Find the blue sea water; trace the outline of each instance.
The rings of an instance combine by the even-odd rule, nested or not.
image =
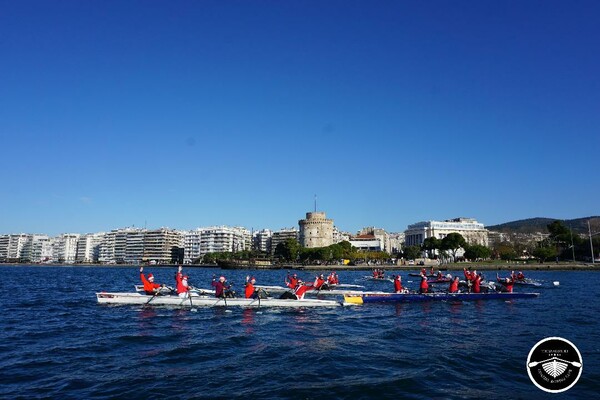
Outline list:
[[[600,391],[600,329],[599,318],[600,272],[532,271],[527,275],[544,283],[543,288],[515,288],[542,293],[538,299],[455,303],[373,304],[332,309],[283,309],[199,308],[195,310],[159,307],[97,305],[96,291],[132,291],[140,276],[136,267],[85,267],[1,266],[0,301],[0,399],[33,398],[87,399],[91,398],[242,399],[399,399],[476,399],[598,398]],[[558,335],[576,344],[583,357],[583,373],[578,383],[565,393],[549,394],[531,384],[525,366],[530,349],[541,339]],[[241,293],[246,274],[254,275],[262,285],[282,285],[285,271],[238,271],[225,272]],[[392,290],[392,283],[364,281],[365,271],[338,271],[342,283],[363,284],[367,290]],[[223,274],[219,269],[188,268],[192,284],[201,287],[209,286],[213,274]],[[146,268],[161,283],[174,284],[174,268]],[[404,284],[415,288],[418,282],[402,271]],[[315,273],[296,271],[309,281]]]

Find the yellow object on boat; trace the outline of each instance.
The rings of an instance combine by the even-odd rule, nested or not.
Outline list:
[[[344,300],[346,303],[357,304],[363,304],[363,300],[362,296],[356,295],[354,296],[350,295],[346,295],[344,296]]]

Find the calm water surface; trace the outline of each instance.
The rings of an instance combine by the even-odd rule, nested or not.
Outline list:
[[[255,398],[274,399],[469,398],[597,398],[600,391],[600,300],[600,272],[528,272],[528,276],[544,281],[540,297],[532,300],[443,303],[367,305],[329,309],[278,310],[274,309],[208,308],[193,310],[155,307],[97,305],[95,291],[131,291],[139,281],[138,268],[3,266],[0,296],[0,398],[56,398],[67,399],[102,398],[172,398],[176,399]],[[561,336],[576,344],[583,356],[583,374],[575,387],[561,394],[548,394],[533,386],[524,367],[532,345],[548,336]],[[362,280],[365,272],[338,272],[343,283],[364,284],[367,290],[392,290],[392,284]],[[282,285],[285,271],[250,271],[262,285]],[[186,269],[193,285],[207,287],[216,269]],[[174,284],[174,268],[147,268],[159,283]],[[239,294],[247,271],[227,271],[228,279],[237,283]],[[401,272],[405,285],[417,287],[416,281]],[[310,279],[312,273],[298,272],[302,278]],[[557,279],[561,286],[551,285]]]

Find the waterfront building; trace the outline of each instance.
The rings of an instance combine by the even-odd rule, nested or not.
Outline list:
[[[334,226],[333,231],[333,243],[339,243],[343,241],[347,241],[349,242],[352,236],[352,234],[348,232],[344,232],[340,231],[337,227]]]
[[[0,235],[0,262],[5,262],[7,259],[8,249],[9,239],[10,241],[9,235],[3,234],[5,235]]]
[[[252,242],[252,249],[265,253],[271,253],[271,248],[272,238],[273,232],[268,229],[262,229],[264,230],[257,231],[253,233]]]
[[[272,233],[271,242],[271,254],[274,254],[278,244],[283,243],[287,240],[290,239],[298,240],[299,236],[298,228],[293,227],[291,228],[284,228],[279,230]]]
[[[484,225],[471,218],[456,218],[443,221],[424,221],[409,225],[405,233],[405,246],[419,246],[423,244],[424,240],[431,237],[435,237],[441,240],[449,234],[455,232],[461,234],[465,239],[468,244],[476,244],[488,246],[488,232]],[[461,250],[456,255],[461,256],[465,252]]]
[[[299,232],[299,241],[301,245],[306,248],[326,247],[334,243],[333,238],[333,227],[334,221],[331,219],[327,219],[325,212],[315,212],[306,212],[306,218],[298,221],[300,229]]]
[[[381,240],[372,234],[360,234],[352,237],[349,241],[351,245],[360,251],[381,251],[382,249]]]
[[[77,251],[77,245],[80,235],[81,234],[61,234],[53,239],[52,244],[52,252],[53,254],[52,261],[60,263],[74,263],[76,259]]]
[[[199,227],[197,229],[189,231],[184,232],[184,263],[191,264],[202,256],[201,249],[201,239],[202,231]]]
[[[179,261],[184,244],[184,234],[177,230],[166,228],[159,228],[159,229],[144,231],[142,237],[141,250],[143,255],[142,260],[146,262],[155,262],[159,264],[166,264]],[[133,259],[133,254],[137,254],[140,249],[139,243],[136,243],[136,247],[129,256]]]
[[[390,233],[389,236],[389,253],[391,254],[395,254],[399,253],[402,249],[403,245],[405,241],[405,234],[403,233]]]
[[[76,263],[98,263],[100,256],[100,248],[105,236],[104,231],[99,233],[89,233],[81,236],[78,241],[77,246],[77,250]]]
[[[201,233],[200,238],[200,254],[203,255],[208,253],[221,252],[234,252],[246,250],[250,250],[251,246],[251,233],[246,228],[240,227],[235,227],[220,226],[214,227],[200,228]]]
[[[103,238],[99,248],[99,262],[106,264],[140,263],[143,257],[144,245],[144,238],[145,230],[140,228],[135,228],[129,227],[112,230],[103,235]]]
[[[20,257],[21,262],[30,262],[37,263],[50,261],[53,259],[52,240],[46,235],[30,234],[28,237],[22,249],[21,258]]]

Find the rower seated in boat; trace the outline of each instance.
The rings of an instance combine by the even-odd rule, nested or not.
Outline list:
[[[179,266],[178,271],[176,274],[176,289],[178,296],[182,298],[186,298],[190,296],[189,291],[190,293],[190,287],[188,283],[188,277],[187,275],[183,275],[182,270],[182,266]]]
[[[503,278],[504,279],[500,278],[499,277],[497,273],[497,281],[501,284],[500,291],[502,292],[506,292],[511,293],[513,292],[514,282],[515,282],[511,274],[511,277]]]
[[[422,275],[421,283],[420,284],[419,293],[423,294],[428,292],[429,285],[428,284],[426,275]]]
[[[294,273],[291,277],[288,272],[288,275],[284,282],[285,282],[286,286],[293,290],[294,289],[296,288],[298,281],[298,279],[297,274]]]
[[[394,279],[394,292],[397,293],[405,293],[405,289],[402,286],[401,277],[400,275],[396,275],[396,276]]]
[[[254,285],[256,283],[256,279],[254,277],[250,278],[249,276],[246,277],[245,292],[245,298],[250,298],[254,299],[258,298],[259,294],[258,292],[258,288],[255,288]]]
[[[226,279],[224,276],[220,276],[220,277],[218,281],[213,278],[213,280],[211,284],[215,289],[215,297],[220,298],[230,297],[234,297],[234,292],[230,290],[231,286],[226,284]]]
[[[150,295],[154,295],[161,294],[160,289],[166,286],[163,284],[154,283],[154,275],[149,273],[147,279],[143,272],[143,265],[140,269],[140,278],[143,284],[145,294]]]
[[[329,289],[329,285],[326,282],[323,276],[323,274],[319,274],[321,275],[316,276],[313,285],[314,289],[319,290],[327,290]]]
[[[448,291],[450,293],[457,293],[458,291],[459,281],[459,277],[457,276],[455,276],[450,285]]]

